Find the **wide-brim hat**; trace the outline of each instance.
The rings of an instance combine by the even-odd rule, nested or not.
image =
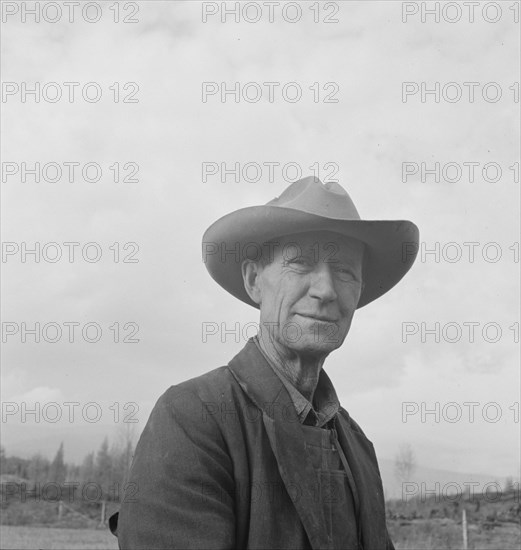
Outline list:
[[[220,218],[207,229],[203,237],[203,260],[212,278],[227,291],[242,301],[254,307],[259,307],[248,295],[244,287],[241,266],[244,259],[259,259],[259,254],[270,249],[263,244],[278,238],[299,233],[321,231],[331,231],[360,241],[365,244],[363,279],[365,285],[357,307],[361,308],[384,294],[397,284],[412,266],[417,255],[419,240],[419,230],[415,224],[406,220],[362,220],[352,200],[343,187],[336,183],[322,183],[312,176],[294,182],[279,196],[264,205],[242,208]]]

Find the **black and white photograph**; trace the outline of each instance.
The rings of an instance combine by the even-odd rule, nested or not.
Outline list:
[[[520,160],[521,1],[275,0],[257,1],[149,0],[1,1],[0,51],[1,287],[0,550],[521,550]]]

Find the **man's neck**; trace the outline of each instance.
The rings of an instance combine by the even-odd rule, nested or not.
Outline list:
[[[313,398],[318,382],[321,368],[325,360],[326,356],[318,356],[307,354],[300,354],[277,345],[269,335],[266,337],[261,330],[257,337],[260,348],[274,366],[286,376],[301,394],[312,403]]]

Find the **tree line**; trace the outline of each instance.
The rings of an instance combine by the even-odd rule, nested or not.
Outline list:
[[[135,446],[135,434],[133,425],[126,424],[113,442],[109,442],[109,438],[105,437],[98,450],[90,452],[85,456],[80,464],[65,462],[65,447],[62,441],[52,461],[38,452],[28,459],[13,455],[7,455],[4,447],[0,447],[0,467],[1,483],[4,496],[10,483],[10,489],[7,493],[12,495],[19,494],[12,490],[13,484],[26,485],[33,493],[53,484],[58,490],[62,487],[71,487],[73,483],[79,490],[75,495],[82,494],[82,489],[87,485],[91,495],[96,492],[102,500],[119,500],[118,496],[124,485],[128,475]]]

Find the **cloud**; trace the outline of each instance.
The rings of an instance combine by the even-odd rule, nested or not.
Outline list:
[[[344,347],[328,358],[327,367],[348,409],[392,456],[393,433],[423,444],[422,460],[460,461],[466,456],[467,433],[444,422],[434,430],[401,425],[399,403],[408,399],[428,401],[514,399],[519,353],[510,328],[518,317],[518,267],[510,247],[518,240],[519,192],[510,169],[519,154],[515,106],[509,88],[518,54],[517,32],[505,16],[499,24],[422,24],[418,19],[404,25],[399,4],[342,2],[338,25],[315,24],[306,4],[302,23],[221,23],[218,18],[202,24],[200,3],[140,3],[139,24],[115,24],[105,17],[100,24],[4,24],[3,74],[6,81],[98,82],[103,89],[102,101],[89,103],[78,97],[74,104],[10,100],[3,105],[4,160],[19,163],[80,162],[75,182],[22,181],[19,173],[3,185],[3,241],[42,243],[80,242],[75,262],[13,257],[4,263],[3,317],[21,329],[4,344],[2,378],[8,398],[114,403],[139,402],[144,415],[166,387],[226,363],[245,343],[231,336],[202,342],[202,322],[228,326],[257,320],[257,312],[232,298],[210,279],[201,260],[201,238],[208,225],[232,210],[269,201],[290,184],[283,166],[296,162],[307,176],[318,165],[322,179],[328,172],[327,163],[338,165],[338,181],[347,188],[362,215],[370,219],[411,219],[417,223],[427,250],[439,243],[439,257],[422,253],[408,276],[386,296],[358,312]],[[402,82],[480,82],[475,102],[421,101],[421,94],[402,101]],[[278,82],[276,101],[270,102],[265,93],[258,103],[212,95],[205,104],[200,100],[203,81],[231,86],[253,82]],[[422,341],[421,327],[479,322],[475,341]],[[509,449],[511,429],[487,424],[468,440],[476,470],[486,470],[492,454],[476,452],[479,432],[493,440],[496,448]],[[421,173],[421,166],[431,170],[435,164],[478,162],[475,179],[449,183]],[[278,164],[271,182],[265,169],[259,182],[251,183],[222,171],[250,162]],[[52,322],[63,327],[63,337],[56,343],[21,338],[23,322],[29,329]],[[478,242],[475,260],[448,261],[446,243]],[[113,83],[137,83],[139,103],[114,102]],[[484,101],[480,94],[484,82],[499,81],[505,95],[498,104]],[[139,244],[138,263],[115,261],[114,250],[128,243]],[[291,104],[279,93],[288,81],[301,84],[303,100]],[[114,182],[114,163],[119,163],[121,176],[128,175],[125,162],[139,166],[136,183]],[[98,183],[83,180],[81,169],[88,162],[98,162],[103,174]],[[500,324],[503,338],[497,343],[486,342],[480,329],[491,322]],[[496,264],[482,259],[483,248],[489,242],[499,243],[503,256]],[[503,167],[500,182],[486,182],[481,169],[490,161]],[[97,242],[103,253],[98,262],[85,261],[80,251],[89,242]],[[81,330],[88,323],[97,323],[103,332],[98,342],[86,341]],[[217,162],[219,174],[202,183],[202,162]],[[327,82],[338,84],[338,103],[324,103]],[[137,323],[139,343],[125,343],[126,323]],[[402,182],[403,162],[417,163],[418,173]],[[419,332],[403,342],[404,322],[416,323]],[[66,322],[79,322],[73,343],[68,340]],[[9,443],[14,446],[26,436],[15,433]],[[41,426],[42,440],[50,427]]]

